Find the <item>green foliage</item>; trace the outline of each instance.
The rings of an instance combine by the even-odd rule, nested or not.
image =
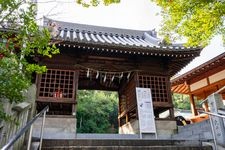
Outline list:
[[[190,99],[189,95],[180,94],[174,93],[172,97],[173,103],[174,104],[174,108],[180,109],[189,110],[191,109],[190,100]],[[196,97],[195,99],[195,104],[196,108],[201,108],[202,106],[200,105],[201,101],[199,99],[198,101]]]
[[[88,91],[84,90],[78,92],[77,119],[77,127],[78,133],[117,133],[118,123],[117,119],[118,115],[118,97],[116,93],[100,91]]]
[[[212,37],[217,34],[221,34],[225,37],[225,25],[224,23],[225,19],[224,14],[225,16],[225,1],[209,0],[169,0],[171,1],[165,0],[151,0],[157,3],[157,5],[161,6],[162,10],[163,21],[162,25],[161,34],[165,36],[171,35],[171,40],[175,40],[181,37],[187,37],[187,46],[206,46],[209,42]]]
[[[10,103],[14,102],[18,102],[22,100],[23,98],[22,94],[21,94],[23,90],[27,88],[29,84],[27,77],[22,74],[20,68],[19,70],[19,66],[18,62],[11,58],[3,58],[1,61],[0,66],[1,70],[0,71],[0,89],[1,87],[0,94],[0,98],[9,99]]]
[[[219,0],[150,0],[152,1],[162,8],[161,15],[163,16],[163,20],[161,29],[160,34],[165,37],[163,43],[167,45],[174,41],[178,40],[182,38],[186,38],[187,40],[186,46],[206,46],[214,35],[221,34],[223,37],[224,43],[225,41],[225,1]],[[102,1],[106,6],[111,4],[120,2],[120,0],[92,0],[88,3],[83,0],[76,0],[78,4],[80,4],[85,7],[94,6],[98,6]]]
[[[47,70],[45,66],[40,66],[30,61],[36,55],[40,55],[50,57],[54,54],[59,53],[59,50],[53,45],[49,45],[50,35],[47,29],[41,29],[36,23],[35,17],[36,5],[30,2],[27,2],[23,0],[0,0],[0,56],[0,99],[7,99],[11,103],[16,103],[24,100],[23,93],[28,87],[30,84],[33,72],[40,73]],[[3,111],[3,103],[4,102],[0,101],[0,119],[9,120],[6,118],[10,117]]]
[[[190,110],[190,103],[189,96],[188,95],[178,94],[174,93],[172,97],[173,103],[175,108],[179,109]]]
[[[3,120],[8,121],[12,121],[12,120],[11,116],[7,114],[3,111],[2,111],[4,108],[3,103],[0,102],[0,111],[1,109],[0,114],[0,121]]]
[[[120,3],[120,0],[91,0],[89,3],[84,1],[85,0],[76,0],[77,3],[83,5],[81,6],[87,7],[94,6],[94,7],[98,6],[101,2],[102,1],[104,5],[109,6],[107,5],[118,3]]]

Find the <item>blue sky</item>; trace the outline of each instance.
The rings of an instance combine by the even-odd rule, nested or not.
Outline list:
[[[139,30],[150,30],[155,28],[157,31],[160,27],[161,16],[156,14],[160,12],[160,8],[153,3],[148,0],[121,0],[121,4],[114,4],[109,6],[105,6],[101,5],[96,7],[85,8],[75,3],[75,0],[38,0],[39,4],[38,9],[39,12],[37,18],[39,19],[39,23],[41,24],[43,15],[53,19],[70,22],[95,25],[113,27],[132,29]],[[179,73],[180,74],[184,73],[214,57],[220,54],[225,51],[225,48],[223,47],[222,40],[221,36],[217,36],[211,40],[210,45],[203,49],[200,56],[193,60],[189,65],[182,69]]]

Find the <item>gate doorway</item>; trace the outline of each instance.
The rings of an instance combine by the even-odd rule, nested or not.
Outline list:
[[[77,110],[76,114],[77,120],[77,133],[112,133],[117,134],[118,132],[118,93],[116,92],[105,91],[89,90],[80,90],[78,91],[77,100]]]

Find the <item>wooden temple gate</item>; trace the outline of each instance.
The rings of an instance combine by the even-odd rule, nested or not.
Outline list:
[[[162,46],[159,39],[156,38],[154,31],[142,31],[119,29],[93,26],[69,23],[52,20],[45,18],[45,26],[50,29],[52,36],[52,41],[60,50],[60,54],[54,56],[51,59],[42,57],[37,59],[39,64],[47,65],[48,71],[41,75],[37,75],[37,110],[39,111],[46,105],[50,106],[49,114],[54,115],[71,115],[76,113],[76,104],[80,102],[76,98],[78,89],[82,89],[116,91],[119,93],[119,113],[118,115],[119,127],[133,120],[138,120],[136,94],[135,89],[138,87],[151,88],[154,108],[154,114],[157,119],[160,113],[169,110],[171,115],[166,119],[173,119],[173,106],[171,98],[170,83],[170,78],[194,58],[199,55],[201,48],[188,48],[173,45],[169,46]]]

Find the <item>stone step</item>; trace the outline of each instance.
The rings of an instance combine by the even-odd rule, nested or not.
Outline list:
[[[202,147],[198,146],[66,146],[68,147],[62,146],[56,146],[52,147],[43,147],[42,150],[212,150],[212,147],[210,146],[206,146]]]
[[[44,150],[212,150],[212,146],[204,146],[202,145],[202,141],[198,140],[178,140],[158,139],[43,139],[42,148]]]
[[[44,139],[42,144],[44,148],[45,147],[62,146],[105,146],[182,146],[201,146],[202,144],[202,142],[198,140],[176,140],[150,139],[107,139],[64,139]]]

